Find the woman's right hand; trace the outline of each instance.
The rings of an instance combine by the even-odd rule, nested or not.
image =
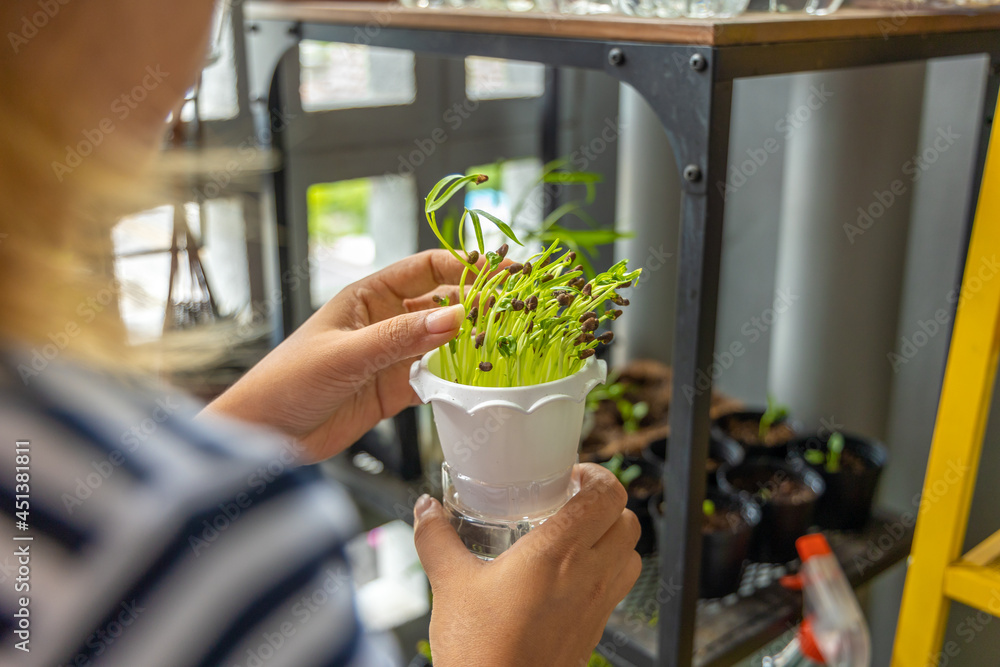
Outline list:
[[[415,506],[415,544],[434,593],[429,639],[435,667],[585,667],[614,607],[625,597],[640,575],[641,559],[634,549],[641,532],[636,514],[625,508],[627,493],[612,473],[597,464],[580,464],[575,469],[581,490],[555,515],[524,537],[492,562],[481,561],[468,551],[449,522],[441,503],[424,495]]]

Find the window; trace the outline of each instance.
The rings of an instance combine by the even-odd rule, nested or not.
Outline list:
[[[522,158],[469,168],[466,173],[483,173],[490,177],[486,184],[467,189],[465,207],[484,210],[509,223],[520,239],[524,241],[523,234],[538,231],[542,220],[542,189],[537,183],[541,170],[541,161],[536,158]],[[494,249],[508,240],[491,222],[482,221],[484,244],[487,249]],[[519,261],[526,259],[537,249],[521,247],[511,243],[508,256]],[[475,239],[474,230],[470,222],[466,221],[466,239]],[[511,221],[511,216],[516,212],[517,216]]]
[[[484,100],[539,97],[545,92],[545,67],[538,63],[514,61],[502,59],[481,57],[467,57],[465,61],[466,75],[466,95],[469,100]]]
[[[388,175],[312,185],[307,190],[311,302],[314,308],[318,308],[349,284],[415,252],[417,248],[417,203],[416,184],[412,176]]]
[[[218,46],[219,59],[203,70],[198,99],[198,114],[201,120],[225,120],[235,118],[239,113],[235,57],[231,22],[226,22],[221,27],[221,39]]]
[[[250,299],[244,216],[240,199],[211,199],[201,205],[190,201],[179,208],[172,205],[162,206],[122,219],[114,228],[112,234],[115,258],[115,275],[122,286],[121,311],[131,342],[137,344],[158,339],[162,334],[168,308],[176,309],[178,304],[191,315],[189,304],[206,302],[210,294],[219,318],[234,317],[245,311]],[[198,249],[196,254],[198,266],[192,268],[184,238],[179,241],[177,269],[173,276],[174,293],[168,302],[171,279],[171,244],[176,220],[175,215],[186,224]],[[210,312],[200,312],[190,323],[200,323],[212,319]],[[203,269],[207,293],[194,274]]]
[[[300,43],[300,94],[303,108],[306,112],[361,107],[371,107],[410,104],[415,100],[416,92],[413,52],[349,44],[329,43],[305,40]]]

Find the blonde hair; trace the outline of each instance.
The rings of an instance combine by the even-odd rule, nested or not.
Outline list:
[[[95,152],[68,173],[58,173],[59,165],[65,165],[67,148],[75,143],[58,114],[32,104],[26,90],[30,82],[19,81],[17,71],[0,61],[0,89],[11,93],[0,96],[0,294],[0,336],[12,343],[37,349],[54,345],[58,352],[95,359],[114,358],[114,350],[123,350],[124,332],[113,301],[105,298],[105,291],[115,287],[110,255],[110,230],[114,220],[134,203],[121,194],[140,191],[150,156],[143,158],[138,147],[127,149],[121,141],[117,159]],[[129,172],[121,167],[126,161],[140,167]],[[52,357],[48,349],[42,356]]]
[[[45,57],[48,66],[57,59],[82,57],[53,35],[45,34],[47,43],[30,45],[47,49],[27,54],[0,43],[0,169],[0,343],[23,348],[42,365],[56,356],[148,370],[161,365],[157,350],[145,349],[140,357],[126,345],[126,332],[117,308],[121,287],[115,278],[111,230],[123,215],[164,204],[186,202],[192,176],[207,172],[223,157],[183,156],[168,161],[160,155],[155,135],[129,136],[142,130],[126,125],[106,129],[94,125],[95,109],[60,89],[66,82],[57,70],[51,81],[39,77],[30,58]],[[7,34],[33,5],[16,1],[0,8],[0,34]],[[171,360],[173,364],[189,367],[205,364],[210,356],[191,354],[196,351],[206,352],[205,335],[196,344],[186,341],[183,354]],[[68,22],[46,29],[69,32],[73,39],[88,28]],[[63,13],[84,11],[82,6],[70,6]]]

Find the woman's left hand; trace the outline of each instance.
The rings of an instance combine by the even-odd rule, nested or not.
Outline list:
[[[305,443],[308,459],[319,460],[338,454],[381,420],[418,401],[407,380],[411,363],[422,355],[454,338],[466,313],[460,304],[438,308],[432,297],[446,296],[456,304],[463,265],[446,250],[425,251],[396,263],[345,288],[208,407],[208,411],[271,426]]]

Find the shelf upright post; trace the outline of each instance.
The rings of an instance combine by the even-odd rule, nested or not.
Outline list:
[[[722,241],[723,216],[732,94],[732,79],[718,79],[717,50],[709,47],[660,47],[659,55],[644,53],[641,58],[630,58],[630,51],[655,47],[620,46],[617,58],[609,58],[611,73],[639,90],[662,122],[675,153],[682,180],[682,198],[673,356],[673,384],[667,464],[664,470],[664,524],[660,546],[660,576],[656,597],[659,606],[658,665],[692,666],[701,550],[702,502],[705,495],[704,463],[708,454],[709,414]]]

